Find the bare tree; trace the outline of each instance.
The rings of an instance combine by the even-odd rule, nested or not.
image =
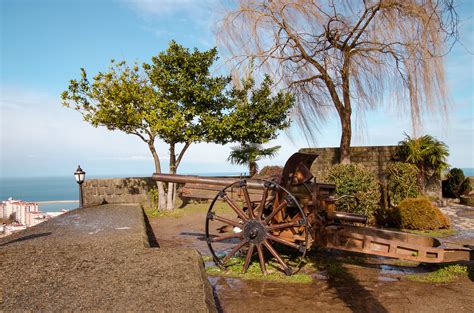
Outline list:
[[[307,0],[237,0],[236,8],[227,13],[218,27],[218,42],[232,53],[237,68],[243,68],[247,61],[256,62],[256,66],[271,74],[282,84],[291,89],[298,99],[294,114],[299,123],[313,138],[318,125],[334,108],[338,113],[342,131],[340,146],[341,163],[350,163],[350,145],[352,133],[351,116],[354,110],[365,111],[381,104],[386,97],[390,106],[401,109],[409,109],[414,131],[421,123],[421,116],[425,111],[446,113],[447,101],[446,81],[444,75],[443,56],[457,39],[457,17],[452,0],[327,0],[323,1]]]

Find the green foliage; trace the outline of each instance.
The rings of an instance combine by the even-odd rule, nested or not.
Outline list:
[[[217,131],[208,132],[208,128],[217,127],[222,123],[223,113],[228,107],[224,91],[230,80],[229,77],[210,77],[209,69],[217,58],[217,51],[213,49],[201,52],[196,49],[192,52],[171,40],[168,50],[152,58],[152,65],[147,64],[128,66],[125,61],[117,63],[113,60],[108,71],[99,73],[90,81],[85,70],[81,69],[81,80],[70,80],[69,89],[62,93],[63,104],[68,107],[73,107],[83,115],[85,121],[89,122],[94,126],[104,126],[111,130],[118,130],[139,136],[146,141],[153,143],[153,139],[158,136],[167,143],[183,143],[201,141],[212,141],[222,139],[213,136]]]
[[[461,278],[466,278],[474,272],[474,265],[462,265],[456,264],[454,265],[443,265],[438,269],[434,271],[427,274],[417,274],[407,275],[406,278],[413,281],[431,283],[449,283]]]
[[[399,162],[395,162],[387,165],[385,172],[385,176],[387,181],[388,193],[390,205],[396,207],[403,199],[411,197],[417,197],[419,194],[419,188],[417,183],[417,179],[418,171],[417,167],[413,165],[408,163]]]
[[[425,135],[417,138],[412,138],[405,134],[406,138],[399,143],[398,155],[402,161],[415,165],[419,169],[418,183],[421,190],[424,190],[426,180],[433,176],[440,177],[442,171],[448,167],[447,158],[449,155],[449,151],[447,145],[443,142],[440,141],[429,135]]]
[[[427,197],[418,197],[416,198],[408,198],[401,201],[397,207],[393,211],[392,222],[395,224],[392,226],[404,229],[417,230],[433,230],[446,228],[450,228],[450,223],[447,217],[435,206],[432,203]]]
[[[150,206],[145,208],[145,213],[150,217],[154,217],[159,216],[160,213],[158,203],[159,205],[159,194],[157,188],[153,188],[148,191],[149,201]]]
[[[470,179],[465,177],[464,173],[461,169],[457,168],[451,169],[447,175],[447,178],[445,182],[443,182],[443,197],[452,198],[459,198],[463,195],[468,195],[472,188],[471,189]]]
[[[228,159],[232,164],[244,165],[248,165],[249,169],[249,175],[252,177],[257,173],[258,169],[257,161],[267,157],[272,158],[276,155],[281,146],[276,146],[268,148],[263,148],[261,144],[251,143],[249,144],[242,144],[239,146],[233,147]]]
[[[167,50],[153,57],[151,65],[143,64],[144,69],[152,85],[158,94],[161,102],[160,111],[158,112],[159,122],[153,124],[153,128],[166,143],[179,143],[203,141],[209,142],[214,141],[220,142],[225,140],[226,132],[222,135],[220,131],[225,115],[224,111],[230,107],[225,91],[231,78],[222,76],[212,77],[209,70],[218,58],[216,48],[201,52],[197,48],[192,51],[179,45],[175,41],[171,41]]]
[[[242,80],[242,88],[233,88],[231,95],[233,112],[229,116],[228,124],[231,128],[231,133],[232,141],[243,143],[251,143],[262,144],[277,137],[277,132],[290,126],[289,111],[296,101],[291,93],[280,91],[273,96],[273,82],[269,76],[265,75],[260,87],[256,88],[254,79],[250,77]]]
[[[330,169],[325,181],[336,184],[336,192],[338,197],[345,195],[349,195],[354,197],[346,197],[336,202],[337,210],[367,215],[370,220],[379,206],[381,195],[379,185],[373,173],[361,165],[352,163],[353,164],[337,164]]]

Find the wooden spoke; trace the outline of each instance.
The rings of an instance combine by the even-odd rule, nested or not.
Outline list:
[[[233,248],[225,257],[222,261],[223,265],[224,264],[239,250],[248,242],[245,240],[243,240]]]
[[[226,218],[215,215],[214,214],[212,218],[215,220],[220,221],[227,224],[235,227],[242,228],[242,226],[239,222],[230,220]]]
[[[223,198],[229,205],[237,214],[243,221],[248,221],[248,219],[245,215],[245,214],[230,198],[226,195],[224,195]]]
[[[265,241],[264,239],[263,244],[268,250],[275,258],[282,267],[285,273],[286,273],[290,270],[289,268],[278,253],[275,250],[270,243],[266,240]]]
[[[242,273],[248,273],[252,262],[258,260],[261,271],[265,276],[268,272],[266,263],[270,260],[287,275],[292,275],[300,269],[308,246],[308,224],[305,211],[290,193],[277,183],[265,180],[257,184],[262,184],[261,194],[261,198],[251,190],[244,179],[233,183],[222,189],[216,196],[210,206],[206,216],[206,241],[216,265],[224,269],[235,266],[233,260],[237,257],[244,259],[240,263]],[[223,200],[232,210],[231,214],[216,213],[216,204],[219,199]],[[230,194],[235,192],[235,188],[239,188],[239,201]],[[283,251],[289,250],[285,247],[296,249],[287,256]],[[227,231],[222,233],[223,228]],[[286,212],[290,206],[290,211]]]
[[[265,261],[261,244],[258,244],[256,245],[259,259],[261,270],[264,275],[266,275],[266,270]]]
[[[301,219],[301,214],[299,211],[291,220],[291,222],[295,222],[296,220]]]
[[[251,259],[255,246],[255,245],[251,243],[247,252],[246,259],[245,257],[245,262],[242,271],[242,273],[246,273],[248,268],[250,264]]]
[[[265,204],[268,196],[268,192],[269,188],[265,187],[262,195],[262,199],[258,207],[257,212],[257,218],[260,219],[262,218],[264,207],[265,209]]]
[[[296,244],[292,243],[277,237],[270,234],[267,234],[267,238],[273,241],[277,242],[281,244],[286,245],[295,249],[299,250],[300,246]]]
[[[275,225],[267,226],[267,230],[275,230],[287,228],[297,227],[302,226],[298,223],[294,223],[290,222],[290,223],[277,224]]]
[[[265,219],[265,224],[266,224],[270,223],[274,216],[284,208],[286,207],[287,203],[287,201],[285,200],[283,200],[278,207],[274,209],[270,215]]]
[[[241,237],[241,233],[234,233],[226,235],[218,236],[211,238],[212,243],[213,242],[217,242],[222,241],[228,239]]]
[[[247,187],[245,186],[243,186],[241,187],[243,192],[245,201],[249,212],[249,216],[252,218],[256,217],[254,215],[252,203],[250,199],[250,198]]]

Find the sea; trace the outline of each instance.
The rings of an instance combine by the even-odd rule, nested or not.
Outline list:
[[[73,175],[69,176],[45,177],[0,177],[0,202],[12,198],[16,200],[21,200],[38,203],[40,211],[45,212],[58,212],[64,209],[69,210],[74,209],[78,207],[79,189],[77,184]],[[219,173],[188,173],[193,175],[212,176],[238,176],[242,173],[228,172],[221,172]],[[111,176],[99,176],[95,177],[89,177],[89,179],[96,178],[111,178]],[[116,175],[113,177],[127,177],[127,175]]]

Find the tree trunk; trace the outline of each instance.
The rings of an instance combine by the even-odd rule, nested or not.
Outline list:
[[[168,182],[167,203],[167,207],[165,208],[169,211],[170,211],[174,210],[175,202],[174,203],[175,196],[174,198],[175,190],[175,184],[170,182],[169,184]],[[169,170],[170,174],[176,174],[176,162],[175,145],[174,143],[170,143],[170,150],[169,148],[170,153],[170,157]]]
[[[253,177],[256,173],[257,175],[257,163],[253,161],[250,161],[249,164],[249,173],[250,177]]]
[[[162,182],[156,182],[158,190],[159,199],[158,200],[158,209],[163,211],[166,207],[166,201],[164,187]],[[153,157],[155,165],[155,169],[156,173],[161,173],[161,166],[160,162],[159,157],[154,146],[154,139],[150,139],[148,143],[148,145]]]
[[[342,116],[340,116],[342,133],[341,132],[340,151],[340,163],[343,164],[349,164],[350,162],[350,147],[352,131],[351,126],[351,113],[349,112],[344,112]]]
[[[418,181],[418,185],[421,193],[424,194],[425,194],[426,190],[426,176],[425,169],[422,163],[419,166]]]
[[[338,112],[340,117],[341,123],[341,127],[340,156],[340,164],[349,164],[351,160],[350,159],[350,146],[352,133],[351,122],[351,117],[352,111],[350,99],[350,86],[349,82],[350,66],[350,51],[344,51],[344,62],[343,67],[341,72],[342,82],[342,88],[343,108],[339,107]]]

